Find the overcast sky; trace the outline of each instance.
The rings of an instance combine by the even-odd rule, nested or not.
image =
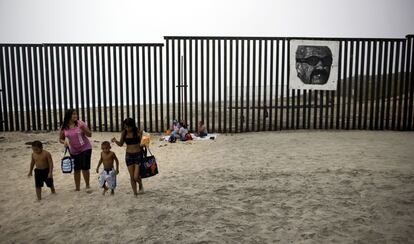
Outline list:
[[[6,0],[0,0],[0,42],[5,43],[96,42],[163,42],[163,35],[214,35],[237,36],[275,36],[342,37],[392,37],[401,38],[408,34],[414,34],[414,0],[255,0],[210,0],[206,1],[188,0],[149,0],[141,1],[119,0],[115,1],[95,0]]]

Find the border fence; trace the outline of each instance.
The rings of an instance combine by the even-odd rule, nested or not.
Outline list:
[[[10,44],[0,45],[0,71],[1,83],[3,91],[1,99],[2,106],[0,130],[10,131],[21,130],[55,130],[59,128],[66,109],[71,108],[76,109],[80,118],[88,123],[93,131],[119,131],[123,118],[133,117],[140,121],[144,121],[143,126],[145,130],[154,131],[162,131],[164,122],[163,97],[164,92],[162,66],[162,50],[163,44],[155,44],[44,44],[40,45]]]
[[[162,132],[168,128],[173,119],[185,120],[193,130],[200,120],[204,121],[209,131],[228,133],[298,129],[414,130],[413,109],[414,77],[414,35],[399,39],[363,38],[298,38],[276,37],[213,37],[165,36],[165,43],[135,44],[0,44],[0,122],[0,131],[19,131],[58,130],[66,108],[75,108],[81,119],[87,122],[93,131],[120,131],[123,118],[132,117],[138,122],[138,126],[148,132]],[[295,39],[339,41],[338,88],[334,91],[289,89],[290,54],[290,41]]]

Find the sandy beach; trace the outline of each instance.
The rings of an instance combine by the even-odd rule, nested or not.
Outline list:
[[[82,179],[81,192],[74,192],[73,175],[61,174],[60,159],[63,154],[63,146],[58,143],[58,133],[1,133],[0,148],[1,157],[0,186],[0,243],[7,243],[414,243],[414,136],[413,132],[369,131],[299,131],[269,132],[219,135],[216,140],[181,142],[173,144],[159,140],[159,135],[152,135],[151,150],[158,162],[160,174],[144,180],[145,193],[137,197],[133,196],[124,159],[126,149],[111,145],[120,160],[120,171],[115,196],[102,196],[95,171],[100,153],[100,143],[115,136],[119,137],[119,133],[92,133],[93,148],[91,178],[91,189],[87,190]],[[46,142],[43,148],[51,152],[54,162],[54,178],[57,194],[52,196],[45,186],[42,191],[43,201],[36,201],[33,177],[28,178],[31,149],[25,142],[40,140]]]

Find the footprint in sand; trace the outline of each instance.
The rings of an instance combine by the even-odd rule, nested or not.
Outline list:
[[[386,190],[392,190],[396,188],[395,186],[386,184],[385,185],[377,186],[377,189]]]
[[[93,191],[91,190],[86,190],[86,193],[89,194],[93,193]]]
[[[228,190],[224,185],[223,187],[219,187],[219,188],[213,190],[216,194],[223,195],[228,195]]]
[[[167,216],[167,214],[162,214],[156,217],[158,221],[163,221]]]
[[[317,233],[311,232],[309,233],[304,233],[300,235],[305,239],[312,239],[315,235]]]
[[[343,181],[342,179],[339,183],[343,185],[349,185],[353,182],[351,180],[345,179]]]

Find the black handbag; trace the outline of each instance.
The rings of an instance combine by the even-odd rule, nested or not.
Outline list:
[[[141,164],[140,165],[140,174],[141,178],[146,178],[151,177],[158,174],[159,173],[158,168],[158,167],[155,156],[150,152],[150,150],[145,147],[143,154],[143,159]],[[148,151],[150,155],[147,154]]]

